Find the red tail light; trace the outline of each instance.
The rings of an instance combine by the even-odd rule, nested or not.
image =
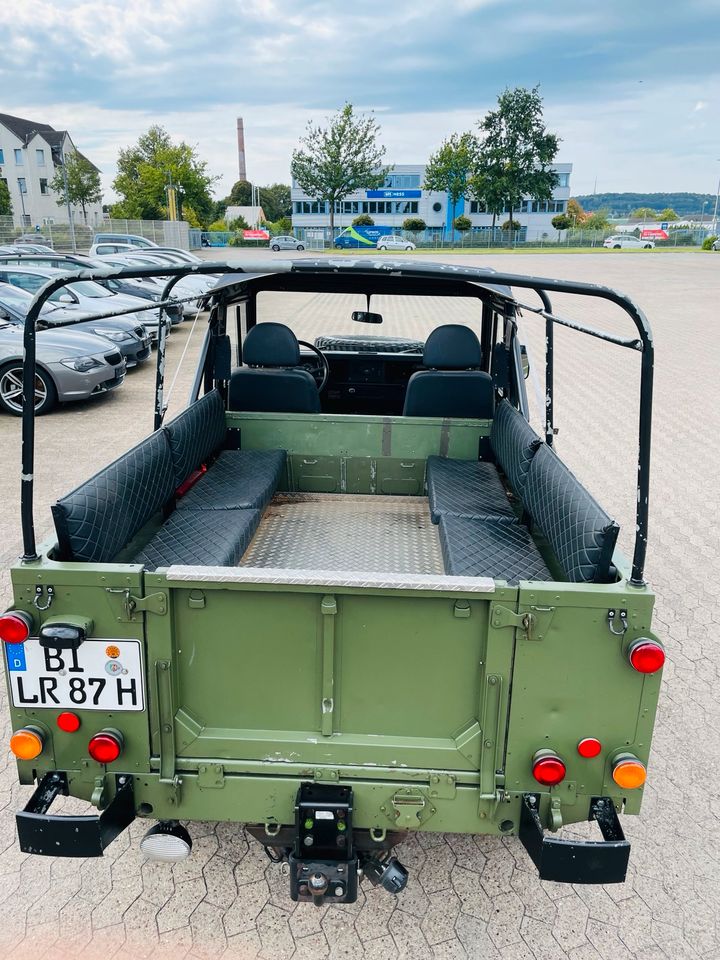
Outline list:
[[[88,745],[88,752],[92,759],[100,763],[105,764],[111,763],[118,759],[122,751],[123,745],[123,740],[122,736],[118,731],[110,730],[103,730],[91,738]]]
[[[22,611],[10,611],[0,616],[0,639],[9,644],[16,644],[23,643],[29,638],[33,623],[32,618],[29,614]]]
[[[665,651],[661,644],[657,641],[641,638],[632,643],[628,650],[628,658],[633,668],[637,671],[644,674],[652,674],[661,669],[665,661]]]
[[[76,732],[79,728],[81,724],[80,718],[75,713],[68,711],[64,711],[58,715],[56,722],[59,729],[65,732]]]
[[[579,741],[577,748],[578,754],[585,758],[593,758],[597,756],[601,753],[602,747],[601,742],[596,738],[590,736]]]
[[[537,782],[544,786],[555,786],[563,780],[566,774],[566,768],[565,764],[557,754],[549,751],[542,751],[535,755],[533,759],[532,770],[533,776]]]

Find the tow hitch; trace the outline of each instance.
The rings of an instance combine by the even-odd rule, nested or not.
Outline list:
[[[353,796],[351,787],[305,783],[298,790],[295,807],[295,836],[292,850],[288,853],[291,898],[296,901],[311,902],[320,907],[324,902],[353,903],[357,898],[358,878],[363,872],[374,885],[381,885],[390,892],[398,893],[405,887],[408,877],[407,870],[393,857],[357,850],[353,828]]]

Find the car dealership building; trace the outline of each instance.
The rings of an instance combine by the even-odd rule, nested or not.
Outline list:
[[[379,225],[387,227],[390,232],[400,232],[405,218],[420,217],[427,225],[426,240],[452,233],[452,221],[460,215],[468,216],[473,226],[472,234],[478,240],[492,228],[492,217],[478,201],[462,198],[453,206],[446,192],[423,190],[425,164],[402,164],[391,167],[383,189],[357,190],[336,205],[335,216],[336,234],[348,227],[356,216],[367,214]],[[523,200],[520,209],[514,211],[514,219],[522,225],[519,239],[535,240],[556,233],[551,224],[552,217],[566,211],[570,192],[570,177],[573,164],[553,164],[560,180],[550,201],[540,201],[530,197]],[[308,197],[293,180],[291,191],[293,228],[296,233],[329,229],[329,206],[327,202]],[[509,216],[509,209],[498,216],[495,223],[498,228]]]

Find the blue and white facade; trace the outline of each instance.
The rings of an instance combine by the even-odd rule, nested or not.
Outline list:
[[[400,164],[391,168],[383,188],[378,190],[358,190],[336,204],[335,217],[336,234],[349,226],[354,218],[361,214],[369,214],[377,225],[383,225],[399,233],[406,217],[419,216],[427,225],[427,239],[450,234],[453,220],[460,215],[468,216],[473,225],[473,234],[477,240],[492,227],[492,217],[477,202],[461,198],[454,208],[445,192],[427,191],[422,188],[425,172],[425,164]],[[520,239],[534,240],[557,235],[551,224],[552,217],[567,210],[567,202],[570,197],[570,177],[573,164],[553,164],[560,180],[551,201],[538,201],[530,197],[523,200],[520,210],[514,211],[513,215],[523,228]],[[315,230],[329,228],[329,204],[307,196],[293,180],[291,191],[293,227],[295,231],[307,229]],[[496,217],[496,227],[500,226],[510,216],[508,211]]]

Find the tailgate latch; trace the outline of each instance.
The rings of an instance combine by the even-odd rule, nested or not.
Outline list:
[[[123,598],[122,602],[123,608],[123,616],[118,617],[118,621],[134,621],[136,613],[148,612],[164,616],[167,612],[167,594],[160,592],[150,594],[144,597],[137,597],[132,595],[129,588],[106,588],[106,592],[110,594],[121,594]]]
[[[522,639],[539,641],[543,639],[548,630],[555,611],[555,607],[531,606],[528,611],[517,613],[499,604],[493,603],[492,607],[491,624],[493,628],[500,629],[506,627],[516,628],[520,633]]]

